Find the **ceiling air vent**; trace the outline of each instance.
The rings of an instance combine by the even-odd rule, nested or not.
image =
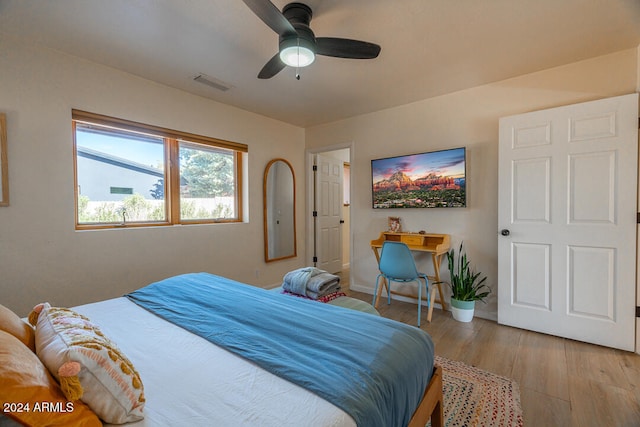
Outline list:
[[[228,90],[233,87],[232,85],[202,73],[193,78],[193,80],[206,85],[224,92]]]

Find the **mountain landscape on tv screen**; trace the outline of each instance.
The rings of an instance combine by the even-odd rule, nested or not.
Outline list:
[[[410,208],[433,207],[465,207],[466,203],[465,190],[465,177],[457,178],[446,176],[440,176],[432,174],[413,180],[403,172],[398,171],[386,179],[373,183],[373,194],[374,208]]]

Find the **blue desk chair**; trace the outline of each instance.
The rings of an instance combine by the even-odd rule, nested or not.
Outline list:
[[[415,263],[414,258],[408,246],[404,243],[392,241],[385,241],[382,246],[379,266],[380,274],[377,276],[372,305],[375,304],[381,278],[386,279],[388,304],[391,304],[391,283],[396,282],[401,283],[416,282],[418,286],[418,327],[421,323],[422,287],[420,279],[424,279],[427,299],[427,307],[429,308],[431,303],[429,298],[428,283],[428,279],[426,274],[418,272]]]

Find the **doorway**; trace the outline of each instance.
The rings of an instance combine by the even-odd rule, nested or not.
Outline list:
[[[351,221],[350,194],[352,170],[351,165],[352,144],[344,144],[320,149],[307,151],[307,219],[306,224],[307,264],[333,273],[348,271],[350,266],[352,234],[350,223]],[[340,177],[326,178],[328,168],[335,171],[339,168]]]

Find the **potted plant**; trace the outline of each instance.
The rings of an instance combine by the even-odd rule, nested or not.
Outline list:
[[[470,262],[465,252],[463,252],[463,245],[461,242],[458,252],[457,261],[455,251],[453,248],[447,253],[448,266],[451,278],[450,285],[452,293],[451,302],[452,312],[454,319],[464,322],[468,322],[472,320],[474,314],[475,302],[479,300],[485,302],[484,298],[490,294],[491,290],[485,283],[487,277],[482,277],[480,272],[473,272],[470,267]]]

